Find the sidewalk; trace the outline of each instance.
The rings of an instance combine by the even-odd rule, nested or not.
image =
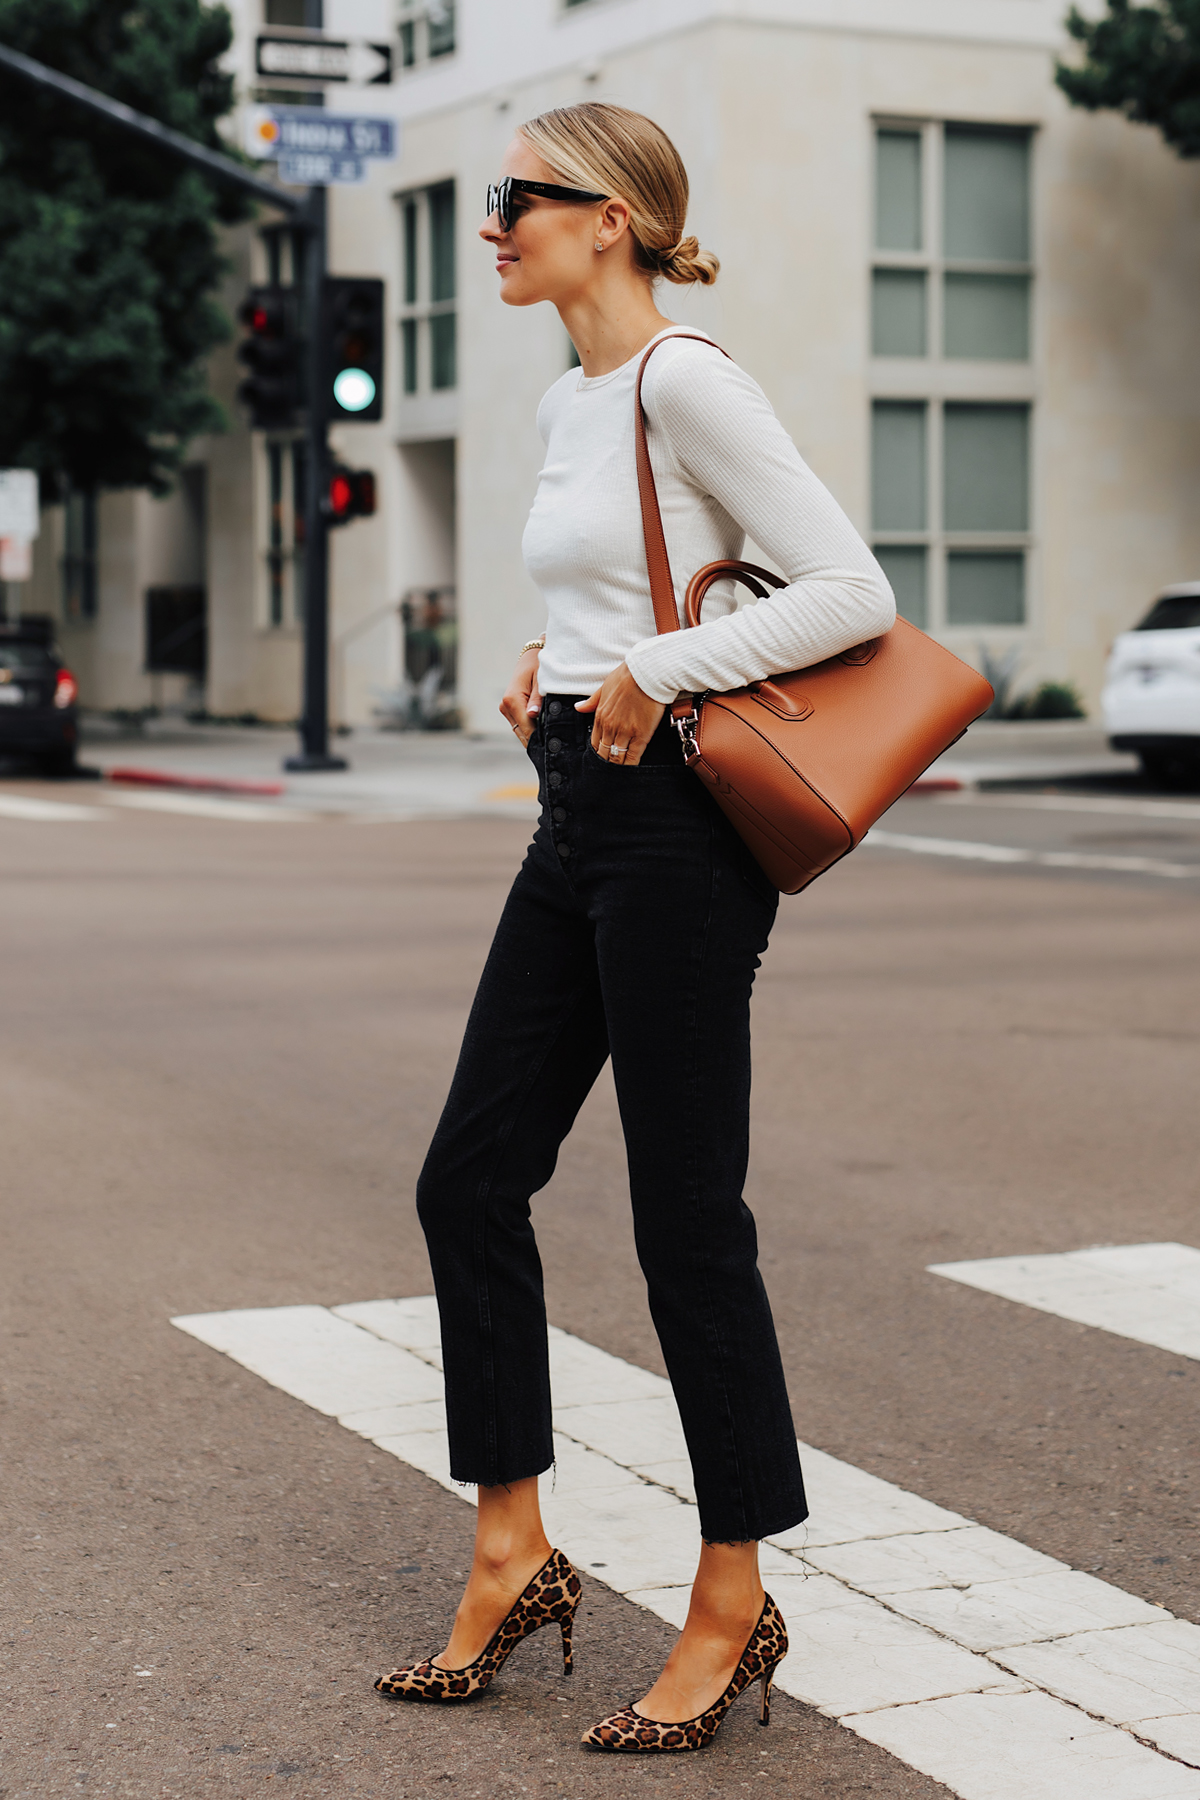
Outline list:
[[[481,815],[534,819],[537,815],[535,771],[513,735],[468,736],[456,733],[387,732],[365,728],[331,741],[331,750],[351,764],[346,771],[303,775],[283,772],[284,759],[299,749],[297,731],[288,727],[245,728],[190,724],[172,719],[149,721],[143,731],[118,730],[104,720],[85,721],[80,761],[107,774],[114,769],[130,769],[194,778],[284,784],[278,804],[334,814],[352,813],[392,820]]]
[[[299,775],[283,772],[283,760],[299,747],[293,728],[195,725],[171,719],[149,721],[141,732],[97,720],[85,722],[81,760],[102,771],[129,769],[180,777],[283,784],[279,805],[335,814],[352,813],[386,819],[486,816],[536,818],[536,782],[531,764],[512,735],[471,736],[454,733],[387,732],[365,728],[333,741],[332,748],[352,765],[345,772]],[[925,779],[957,783],[966,788],[1000,782],[1136,774],[1137,758],[1109,751],[1102,729],[1088,719],[1045,722],[981,722],[930,768]]]
[[[1138,774],[1139,764],[1135,755],[1111,752],[1103,728],[1092,719],[1043,721],[980,721],[929,768],[925,780],[957,781],[967,788],[999,782],[1051,780]]]

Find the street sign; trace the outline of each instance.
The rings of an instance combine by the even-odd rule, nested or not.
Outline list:
[[[259,75],[298,78],[310,81],[367,85],[389,85],[392,78],[392,49],[390,44],[356,40],[342,40],[313,36],[300,37],[263,34],[256,39],[256,67]]]
[[[306,186],[322,186],[361,183],[365,177],[365,164],[362,159],[333,153],[302,151],[280,155],[278,167],[280,179],[285,185]]]
[[[30,540],[39,535],[38,478],[36,470],[18,469],[0,469],[0,537]]]
[[[257,158],[320,154],[345,158],[391,160],[397,153],[395,121],[389,118],[334,114],[314,107],[255,106],[245,109],[243,128],[245,149]]]

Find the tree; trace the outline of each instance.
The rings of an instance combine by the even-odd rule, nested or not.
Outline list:
[[[224,414],[206,390],[205,357],[231,330],[213,294],[226,266],[218,245],[217,226],[248,216],[248,202],[111,125],[0,72],[0,466],[36,467],[51,494],[64,479],[80,489],[139,487],[166,493],[193,435],[225,426]],[[0,0],[0,40],[212,148],[225,149],[215,124],[233,105],[233,81],[217,64],[233,38],[229,13],[198,0]]]
[[[1163,0],[1158,4],[1131,4],[1131,0],[1108,0],[1106,16],[1088,21],[1073,6],[1067,20],[1067,32],[1085,47],[1086,59],[1080,67],[1058,66],[1056,83],[1073,103],[1092,110],[1115,109],[1132,121],[1154,125],[1183,158],[1200,156],[1200,0]]]

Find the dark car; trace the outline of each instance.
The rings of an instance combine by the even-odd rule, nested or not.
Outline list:
[[[77,741],[77,682],[55,647],[52,620],[27,616],[14,623],[0,622],[0,756],[32,757],[45,773],[62,777],[74,771]]]

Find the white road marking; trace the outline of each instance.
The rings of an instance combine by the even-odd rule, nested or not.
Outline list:
[[[928,1271],[1012,1301],[1200,1361],[1200,1250],[1182,1244],[1163,1243],[1095,1248],[1065,1253],[1008,1257],[932,1265]]]
[[[108,820],[109,814],[100,807],[52,801],[17,795],[0,795],[0,818],[41,822],[92,822]]]
[[[313,813],[265,802],[259,803],[211,797],[172,791],[152,792],[107,792],[103,797],[107,806],[131,810],[157,812],[251,823],[274,822],[310,822],[317,816]]]
[[[996,808],[1108,814],[1200,821],[1200,803],[1193,802],[1095,796],[1052,794],[1010,794],[960,792],[936,795],[934,804]]]
[[[801,1445],[813,1519],[762,1546],[763,1576],[788,1620],[792,1643],[777,1684],[970,1800],[1198,1800],[1200,1755],[1200,1628],[818,1450]],[[668,1382],[563,1332],[550,1330],[557,1467],[541,1479],[549,1535],[579,1567],[671,1623],[682,1624],[696,1555],[697,1527],[682,1433]],[[325,1307],[301,1306],[180,1317],[172,1323],[471,1501],[474,1491],[454,1486],[449,1473],[435,1301],[416,1298]]]
[[[871,828],[862,840],[862,845],[983,862],[1156,875],[1174,878],[1200,878],[1200,862],[1192,865],[1171,863],[1158,859],[1130,856],[1108,856],[1069,852],[1040,852],[1024,848],[928,836],[918,836]]]

